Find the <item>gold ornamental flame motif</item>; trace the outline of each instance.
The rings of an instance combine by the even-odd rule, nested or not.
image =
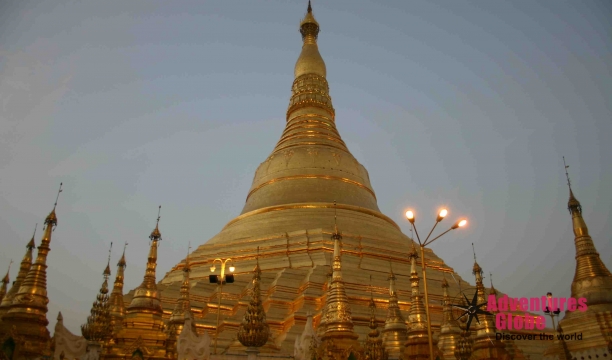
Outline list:
[[[265,345],[270,335],[270,331],[269,326],[266,322],[266,317],[261,298],[260,282],[261,278],[261,272],[258,261],[254,270],[252,296],[241,324],[238,332],[237,337],[241,344],[247,347],[260,347]]]

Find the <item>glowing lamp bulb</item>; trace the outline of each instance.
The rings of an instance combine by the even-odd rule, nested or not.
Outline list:
[[[449,212],[445,209],[442,209],[439,213],[439,217],[442,218],[444,218],[448,213]]]
[[[232,274],[235,270],[235,267],[234,266],[230,266],[229,269],[229,270]]]
[[[210,270],[211,272],[215,272],[216,269],[215,266],[212,266],[211,268],[210,266]]]
[[[405,214],[408,220],[414,220],[414,213],[410,210],[405,213]]]
[[[461,220],[458,224],[459,227],[462,227],[466,225],[467,224],[467,220],[463,219],[465,220]]]

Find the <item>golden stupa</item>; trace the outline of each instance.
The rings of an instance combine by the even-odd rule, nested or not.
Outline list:
[[[390,331],[397,316],[387,310],[390,297],[389,282],[389,263],[393,270],[392,301],[396,297],[404,319],[410,318],[412,303],[410,252],[413,244],[394,221],[380,211],[367,171],[350,152],[337,130],[335,114],[326,77],[326,67],[317,45],[319,27],[309,3],[307,14],[300,24],[303,46],[295,66],[292,93],[286,115],[285,130],[272,152],[257,169],[242,212],[211,239],[202,239],[202,244],[189,256],[191,288],[190,302],[198,331],[206,330],[217,340],[218,354],[242,354],[245,348],[236,338],[249,301],[247,289],[256,260],[257,249],[260,248],[261,292],[270,334],[267,344],[260,349],[262,353],[293,353],[293,345],[304,329],[308,313],[314,314],[313,323],[319,335],[325,334],[319,329],[327,298],[328,276],[334,265],[334,213],[337,212],[337,225],[342,231],[342,267],[344,288],[350,306],[353,330],[361,343],[366,340],[371,329],[370,288],[364,285],[371,276],[374,302],[382,305],[376,308],[376,317],[385,343],[406,342],[405,330]],[[453,273],[463,289],[470,287],[454,270],[427,248],[424,256],[428,266],[429,304],[434,336],[438,336],[443,318],[443,292],[442,283],[445,274]],[[170,317],[180,298],[184,263],[179,263],[165,275],[158,286],[165,319]],[[231,258],[236,267],[235,282],[221,287],[209,282],[210,269],[215,258],[226,259]],[[542,352],[543,343],[535,342],[527,346],[534,359]],[[454,298],[461,290],[454,281],[447,289],[447,294]],[[421,258],[415,263],[420,277]],[[131,292],[126,295],[126,303],[130,301]]]

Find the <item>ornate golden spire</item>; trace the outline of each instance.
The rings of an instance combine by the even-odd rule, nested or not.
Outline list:
[[[123,297],[124,273],[126,267],[125,250],[128,244],[129,243],[125,242],[122,256],[117,264],[117,272],[112,292],[108,301],[109,305],[109,313],[111,324],[115,333],[122,327],[122,323],[125,315],[125,307]]]
[[[331,237],[334,242],[334,247],[332,271],[332,282],[328,292],[328,296],[326,300],[326,311],[327,315],[326,324],[327,328],[323,338],[332,337],[335,332],[343,333],[353,331],[353,326],[351,312],[346,294],[342,277],[342,271],[340,245],[342,238],[342,234],[338,231],[337,222],[337,217],[334,213],[334,232]],[[355,338],[359,337],[355,333]],[[334,208],[336,204],[334,201]]]
[[[253,286],[251,299],[239,328],[237,337],[241,344],[249,348],[255,348],[264,346],[268,340],[270,333],[269,325],[267,325],[265,311],[261,299],[260,283],[261,277],[261,271],[260,269],[257,254],[257,261],[252,280]],[[256,251],[259,255],[259,246]]]
[[[416,261],[418,254],[413,241],[412,244],[412,249],[408,255],[411,262],[411,273],[410,277],[411,287],[411,306],[408,320],[410,324],[410,328],[409,333],[413,331],[413,330],[426,328],[427,319],[426,316],[426,311],[420,294],[419,285],[420,280],[417,272]]]
[[[159,229],[159,225],[161,206],[159,206],[158,216],[155,229],[154,229],[149,237],[151,242],[148,257],[147,265],[145,275],[143,281],[140,286],[135,289],[133,298],[127,309],[127,313],[143,311],[153,313],[161,316],[163,312],[161,306],[160,295],[156,285],[156,276],[157,254],[158,244],[162,239]]]
[[[103,273],[104,280],[99,292],[94,303],[93,304],[86,322],[86,323],[81,326],[82,336],[89,341],[96,342],[100,342],[108,340],[113,332],[109,310],[108,279],[111,273],[110,270],[110,254],[112,247],[112,243],[111,241],[107,265]]]
[[[7,272],[5,276],[2,280],[2,285],[0,288],[0,304],[3,299],[7,291],[7,287],[10,281],[9,275],[10,271],[10,268],[13,262],[11,258]]]
[[[32,252],[35,247],[35,243],[34,239],[36,231],[36,225],[35,227],[34,233],[31,239],[26,246],[27,250],[21,262],[19,271],[15,281],[9,291],[5,295],[0,304],[0,320],[7,311],[13,300],[15,296],[18,292],[21,285],[25,279],[30,269],[32,262]]]
[[[337,222],[337,217],[335,212],[334,217],[334,232],[331,237],[334,242],[334,248],[332,270],[332,280],[331,285],[328,289],[326,301],[326,319],[325,324],[326,328],[322,338],[325,346],[319,350],[324,350],[333,353],[336,358],[347,356],[349,355],[344,353],[359,346],[357,340],[359,336],[354,332],[351,311],[342,276],[342,271],[340,244],[342,239],[342,234],[338,231]],[[336,204],[334,201],[334,209]]]
[[[47,305],[49,301],[47,296],[46,281],[47,258],[50,248],[52,232],[57,225],[56,207],[59,195],[62,191],[62,184],[60,184],[53,210],[46,218],[44,232],[35,262],[31,266],[7,313],[3,318],[3,322],[10,326],[15,326],[16,333],[21,336],[27,337],[30,342],[31,346],[23,349],[23,356],[29,356],[34,357],[46,355],[49,351],[50,337],[47,329],[48,321],[46,315],[48,311]]]
[[[407,326],[399,307],[398,302],[398,297],[396,289],[396,278],[394,274],[390,262],[390,272],[388,277],[389,283],[389,297],[387,317],[383,331],[383,337],[386,351],[388,352],[389,356],[395,359],[400,357],[403,352],[406,340],[407,340]]]
[[[427,319],[426,310],[419,289],[419,284],[420,280],[417,271],[416,261],[418,254],[414,242],[412,241],[412,248],[408,256],[411,261],[411,273],[410,277],[411,287],[411,306],[408,319],[409,325],[406,344],[405,357],[412,359],[417,359],[429,357],[429,346],[427,326]],[[440,351],[437,346],[437,339],[433,339],[434,358],[441,355]]]
[[[565,160],[563,157],[569,193],[568,209],[572,217],[574,236],[575,234],[576,260],[576,268],[571,290],[571,296],[574,298],[586,298],[589,306],[601,303],[612,303],[612,275],[600,258],[599,254],[596,249],[585,222],[582,216],[582,210],[580,202],[576,199],[571,188],[571,184],[567,170],[570,167],[565,164]],[[589,285],[595,281],[599,284],[596,286]]]
[[[371,296],[369,306],[371,315],[369,327],[371,330],[366,341],[365,350],[366,359],[373,360],[386,360],[388,357],[388,355],[384,348],[382,339],[379,337],[380,333],[377,328],[376,321],[376,305],[373,298],[371,280],[371,275],[370,277],[370,294]]]
[[[191,269],[189,255],[191,251],[191,247],[189,244],[187,255],[183,269],[183,281],[180,290],[180,297],[178,300],[174,310],[170,317],[169,322],[175,326],[175,330],[178,336],[182,331],[186,317],[191,310],[190,301],[190,287],[189,276]],[[195,329],[195,323],[192,321],[193,332],[197,333]]]

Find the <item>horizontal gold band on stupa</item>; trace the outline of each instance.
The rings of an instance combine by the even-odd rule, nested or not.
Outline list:
[[[280,147],[275,148],[274,152],[272,153],[278,153],[282,151],[283,150],[294,147],[303,146],[314,146],[312,145],[320,146],[324,146],[340,150],[349,154],[351,153],[344,147],[335,146],[334,144],[327,144],[316,142],[298,142],[300,143],[295,143]]]
[[[323,115],[319,114],[300,114],[287,119],[287,122],[296,121],[297,121],[297,119],[305,118],[307,120],[300,120],[300,122],[305,121],[321,122],[320,118],[334,122],[335,122],[335,117],[333,117],[329,118]],[[323,123],[327,126],[331,126],[331,125],[327,123]]]
[[[280,141],[277,144],[277,146],[282,144],[288,141],[296,139],[309,138],[316,138],[328,140],[333,141],[342,145],[346,146],[344,142],[340,139],[336,137],[324,136],[313,134],[314,135],[310,135],[306,134],[308,135],[294,135],[285,137]]]
[[[289,180],[312,179],[337,180],[350,184],[355,185],[366,190],[376,199],[375,193],[368,187],[356,181],[346,178],[339,177],[327,175],[309,174],[311,175],[298,175],[282,177],[275,178],[261,184],[249,192],[247,196],[247,200],[252,194],[260,189],[265,186],[281,181]]]
[[[358,206],[342,204],[337,204],[335,207],[333,203],[298,203],[294,204],[290,204],[273,206],[257,209],[241,215],[235,218],[225,225],[224,229],[238,221],[254,215],[257,215],[274,211],[278,211],[298,209],[315,209],[334,208],[359,212],[365,214],[379,218],[393,225],[396,229],[400,230],[399,226],[390,218],[379,212]]]

